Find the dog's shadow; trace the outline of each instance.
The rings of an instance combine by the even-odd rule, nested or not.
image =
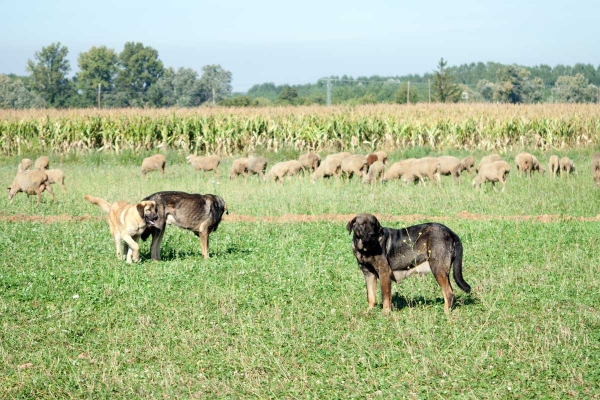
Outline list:
[[[444,297],[428,298],[424,298],[423,296],[419,296],[408,298],[395,292],[392,297],[392,303],[395,309],[400,310],[404,308],[414,308],[423,306],[444,305]],[[455,296],[453,308],[458,308],[464,306],[476,304],[478,303],[477,298],[472,295],[456,297]]]
[[[196,249],[188,249],[184,250],[166,247],[161,248],[161,260],[166,261],[181,260],[181,259],[198,257],[202,258],[202,254],[200,248]],[[209,257],[214,257],[234,255],[247,255],[251,253],[251,250],[246,249],[230,243],[225,249],[218,248],[214,250],[209,250]],[[146,260],[151,260],[150,252],[144,255]]]

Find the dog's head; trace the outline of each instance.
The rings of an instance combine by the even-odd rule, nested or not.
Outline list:
[[[371,214],[359,214],[347,224],[346,228],[350,233],[354,233],[353,238],[353,244],[356,249],[363,252],[367,252],[370,250],[379,248],[380,246],[379,240],[383,233],[383,229],[376,217]]]
[[[154,225],[158,218],[158,207],[154,201],[142,201],[136,205],[137,210],[141,218],[145,221],[147,225]]]

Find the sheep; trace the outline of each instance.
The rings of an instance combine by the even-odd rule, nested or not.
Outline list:
[[[250,155],[248,158],[248,173],[260,175],[258,176],[264,180],[265,180],[264,172],[265,172],[267,165],[267,160],[263,157],[257,157]]]
[[[367,158],[363,155],[357,154],[349,157],[344,158],[341,163],[341,171],[348,179],[355,175],[362,177],[365,173],[367,166]]]
[[[498,154],[490,154],[490,155],[482,157],[482,158],[476,170],[476,172],[478,172],[480,167],[485,163],[496,161],[500,161],[501,160],[501,156]]]
[[[375,154],[378,156],[378,160],[382,162],[385,166],[389,166],[389,163],[387,153],[383,151],[379,151],[374,153]]]
[[[467,170],[469,174],[472,174],[472,168],[474,168],[475,162],[475,161],[474,157],[469,155],[470,156],[467,156],[461,160],[461,163],[463,170]]]
[[[186,158],[189,163],[198,171],[214,171],[217,178],[219,176],[218,172],[218,168],[220,161],[220,157],[215,155],[207,156],[202,156],[188,155]]]
[[[36,160],[34,166],[35,169],[48,169],[49,167],[49,158],[46,156],[41,156],[37,159]]]
[[[246,178],[248,167],[248,158],[241,158],[234,160],[232,166],[230,170],[229,177],[230,180],[239,175],[241,175],[245,178]]]
[[[155,155],[144,158],[142,162],[141,169],[142,176],[145,176],[148,172],[161,170],[163,176],[165,176],[166,157],[161,154],[155,154]]]
[[[408,159],[404,160],[392,164],[384,174],[383,181],[394,180],[398,179],[405,175],[408,171],[411,163],[416,160],[413,158]]]
[[[449,175],[453,177],[454,182],[460,182],[460,174],[464,168],[461,162],[458,158],[451,156],[440,156],[436,158],[440,164],[440,175]]]
[[[286,176],[290,177],[297,174],[301,170],[303,170],[302,164],[296,160],[292,160],[288,161],[280,162],[273,166],[267,175],[267,178],[273,179],[277,182],[279,179],[279,182],[283,183],[283,178]]]
[[[518,153],[515,160],[517,171],[524,172],[528,177],[531,177],[531,172],[533,168],[533,159],[532,155],[526,152]]]
[[[600,185],[600,153],[595,153],[592,158],[592,166],[593,178],[596,185]]]
[[[532,166],[532,171],[537,171],[541,174],[543,175],[545,173],[545,169],[544,167],[533,154],[532,156],[533,163]]]
[[[561,176],[562,176],[563,172],[566,174],[575,173],[575,167],[573,161],[569,158],[565,156],[561,158],[559,163]]]
[[[502,160],[485,163],[480,165],[478,173],[474,180],[472,181],[472,185],[475,189],[479,189],[483,183],[488,182],[492,182],[492,185],[496,191],[495,183],[498,182],[502,183],[502,192],[504,192],[506,183],[507,177],[510,171],[510,165],[505,161]]]
[[[327,159],[322,162],[319,166],[310,176],[312,184],[317,179],[324,178],[328,178],[332,176],[338,177],[341,172],[341,160],[334,158],[332,159]]]
[[[318,167],[321,161],[321,159],[319,155],[313,152],[309,152],[311,153],[304,154],[300,156],[298,160],[302,165],[304,169],[313,171],[314,172]]]
[[[59,169],[51,169],[49,170],[45,170],[46,173],[48,177],[48,183],[51,184],[57,183],[60,184],[63,190],[66,190],[66,187],[64,183],[65,175],[63,171]]]
[[[336,153],[328,155],[325,159],[325,160],[332,159],[337,159],[341,162],[344,159],[351,156],[352,154],[348,152],[339,152],[341,153]]]
[[[45,189],[51,194],[54,202],[55,202],[55,197],[48,181],[48,176],[43,169],[36,169],[23,172],[17,174],[10,186],[8,188],[8,198],[11,204],[17,192],[25,192],[28,196],[33,194],[37,195],[37,203],[41,204],[41,194]]]
[[[367,167],[369,167],[375,162],[379,160],[378,155],[374,153],[372,153],[367,155]]]
[[[556,155],[551,155],[549,159],[549,169],[552,177],[556,179],[556,176],[560,170],[560,164],[559,157]]]
[[[440,176],[440,163],[438,159],[433,157],[423,157],[425,158],[416,159],[411,163],[407,173],[403,175],[402,180],[405,184],[411,182],[418,180],[425,185],[424,177],[428,177],[430,181],[439,183],[441,181]]]
[[[23,172],[28,170],[31,168],[32,164],[32,160],[27,158],[23,158],[18,166],[17,174],[18,173]]]
[[[363,179],[363,183],[367,184],[370,183],[375,183],[377,179],[377,178],[381,177],[383,180],[383,175],[385,168],[384,164],[383,162],[379,160],[370,165],[367,175],[366,173]]]

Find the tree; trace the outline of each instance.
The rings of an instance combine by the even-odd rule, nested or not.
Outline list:
[[[259,106],[259,101],[248,96],[235,96],[224,100],[219,103],[219,105],[227,107],[255,107]]]
[[[579,73],[574,76],[561,76],[558,78],[552,91],[555,102],[574,103],[580,103],[597,101],[598,91],[596,86],[588,84],[588,79],[585,78],[583,74]]]
[[[438,70],[434,72],[435,76],[432,86],[433,93],[436,100],[443,103],[452,102],[458,102],[461,98],[462,93],[458,85],[454,83],[453,75],[446,69],[447,61],[442,58],[438,65]]]
[[[211,65],[207,65],[202,68],[202,76],[200,79],[200,84],[204,92],[204,97],[212,102],[213,104],[231,96],[232,91],[232,87],[231,83],[232,79],[232,73],[224,69],[221,65],[215,64]]]
[[[149,94],[150,100],[154,105],[159,106],[195,107],[200,105],[205,99],[201,84],[198,78],[198,74],[195,70],[188,68],[181,68],[175,72],[172,68],[164,69],[163,75],[152,87]]]
[[[487,81],[489,80],[481,79],[477,84],[476,90],[479,95],[484,101],[488,102],[492,102],[493,100],[494,93],[496,89],[494,83]]]
[[[31,92],[26,88],[24,83],[19,79],[0,74],[0,109],[12,109],[35,108],[39,108],[44,107],[45,104],[43,99],[38,95]]]
[[[526,102],[528,88],[527,85],[530,73],[525,69],[515,65],[511,65],[505,67],[498,71],[497,78],[496,92],[494,94],[494,100],[501,102],[513,103],[513,104]]]
[[[114,87],[114,82],[118,69],[118,56],[115,51],[104,46],[99,47],[92,47],[88,52],[80,53],[78,60],[79,71],[76,76],[77,86],[83,97],[82,101],[87,107],[96,104],[98,86],[100,86],[102,91],[111,91]],[[102,97],[111,100],[111,95]]]
[[[159,60],[158,52],[150,46],[145,46],[141,43],[127,42],[119,56],[120,69],[115,80],[115,88],[119,93],[122,98],[123,105],[138,106],[145,106],[149,105],[149,100],[146,96],[151,86],[162,76],[164,69],[162,61]]]
[[[67,60],[68,50],[67,46],[61,46],[60,41],[45,47],[40,51],[34,53],[34,60],[28,60],[27,70],[30,74],[30,88],[36,93],[51,107],[63,107],[67,105],[74,92],[72,85],[67,77],[70,67],[69,61]]]
[[[394,95],[394,101],[399,104],[406,104],[408,100],[413,104],[418,103],[418,94],[417,89],[412,85],[409,90],[407,83],[402,83],[400,87],[396,91]],[[407,93],[410,89],[410,96],[407,96]]]
[[[294,88],[290,86],[286,85],[282,89],[279,94],[278,98],[280,102],[293,105],[297,102],[299,96],[297,90]]]

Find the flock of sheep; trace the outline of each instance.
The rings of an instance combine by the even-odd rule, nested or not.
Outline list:
[[[240,175],[245,178],[248,174],[255,174],[264,180],[270,179],[283,183],[285,177],[289,178],[302,172],[310,174],[311,183],[323,178],[338,177],[342,176],[349,179],[355,176],[362,178],[363,183],[375,183],[378,179],[382,182],[401,179],[404,183],[415,182],[425,183],[426,179],[435,183],[440,183],[442,174],[452,176],[455,182],[459,181],[463,171],[477,174],[471,185],[478,190],[485,182],[501,183],[503,192],[511,166],[496,153],[483,157],[476,167],[473,156],[467,156],[461,160],[453,156],[426,157],[405,159],[390,165],[386,152],[380,151],[366,155],[343,152],[328,155],[323,161],[318,154],[313,152],[301,155],[297,160],[278,162],[265,174],[268,162],[265,158],[251,156],[234,160],[229,173],[230,180]],[[545,173],[545,169],[535,156],[525,151],[515,156],[516,170],[530,177],[533,172]],[[214,171],[217,177],[220,158],[214,155],[204,157],[191,155],[186,158],[197,171]],[[558,174],[569,174],[575,172],[574,162],[567,157],[551,155],[548,166],[553,178]],[[159,154],[144,159],[142,165],[142,176],[152,170],[160,170],[164,173],[166,158]],[[593,156],[593,167],[594,181],[600,185],[600,152]]]
[[[363,183],[374,183],[378,180],[382,182],[401,179],[404,183],[417,182],[425,183],[425,179],[439,184],[441,175],[451,175],[455,182],[460,180],[462,171],[478,173],[472,182],[472,186],[477,189],[486,182],[501,183],[503,192],[511,166],[496,153],[483,157],[475,168],[475,159],[470,155],[461,160],[453,156],[425,157],[416,159],[412,158],[399,161],[390,165],[386,152],[380,151],[366,155],[343,152],[331,154],[322,160],[318,154],[313,152],[301,155],[297,160],[278,162],[266,174],[267,160],[263,157],[250,156],[234,160],[229,173],[229,179],[254,173],[264,180],[270,179],[283,183],[285,177],[289,178],[302,172],[309,174],[312,183],[319,179],[342,176],[349,179],[355,176],[362,178]],[[23,192],[29,195],[37,195],[39,204],[41,201],[41,193],[46,190],[55,198],[50,185],[58,182],[64,188],[65,173],[58,169],[49,169],[49,160],[47,156],[41,156],[34,163],[28,158],[22,159],[18,167],[17,174],[8,189],[8,197],[11,202],[16,193]],[[535,156],[523,151],[515,157],[516,170],[530,177],[533,172],[545,173],[545,169]],[[190,155],[185,158],[197,171],[213,171],[218,178],[219,155],[201,156]],[[574,162],[567,157],[552,155],[549,159],[548,168],[552,177],[575,172]],[[142,163],[142,176],[151,171],[160,171],[165,175],[166,157],[160,153],[144,159]],[[600,152],[592,156],[592,169],[594,182],[600,186]]]

